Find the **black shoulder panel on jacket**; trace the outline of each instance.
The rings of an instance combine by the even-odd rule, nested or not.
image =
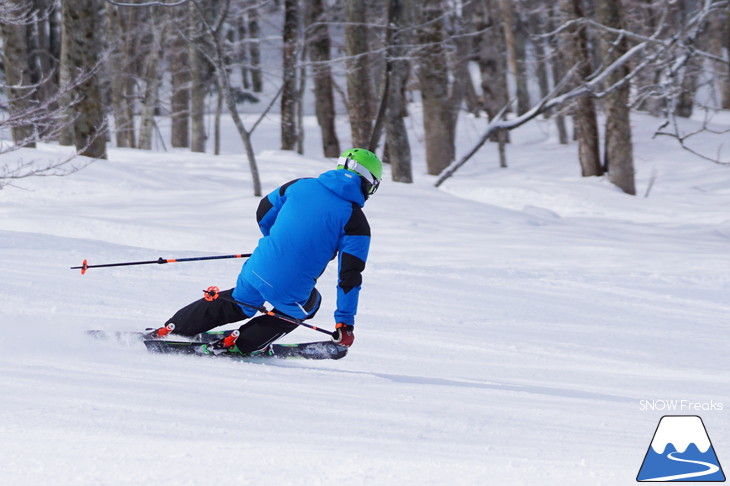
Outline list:
[[[259,204],[256,214],[257,222],[261,222],[264,217],[273,206],[273,205],[269,200],[268,196],[262,198]]]
[[[353,203],[352,206],[352,213],[350,218],[345,226],[345,234],[348,235],[371,236],[370,227],[366,217],[361,208],[357,204]]]
[[[300,178],[288,182],[281,186],[280,185],[279,192],[279,196],[283,196],[285,192],[290,186],[305,178]]]

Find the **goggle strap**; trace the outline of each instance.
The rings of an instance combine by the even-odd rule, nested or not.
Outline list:
[[[359,164],[354,160],[347,157],[340,157],[338,160],[338,165],[342,165],[346,169],[351,170],[357,173],[366,179],[371,185],[375,185],[375,178],[371,172],[366,168]]]

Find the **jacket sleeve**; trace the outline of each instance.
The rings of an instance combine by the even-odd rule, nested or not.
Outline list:
[[[261,231],[264,236],[268,236],[271,228],[275,221],[278,214],[286,199],[285,191],[300,179],[295,179],[281,186],[269,194],[260,201],[256,214],[258,224]]]
[[[362,273],[365,267],[370,243],[370,227],[364,214],[359,206],[353,205],[352,215],[346,225],[345,230],[340,242],[338,263],[339,267],[339,274],[337,292],[337,308],[335,312],[335,321],[354,326],[354,318],[357,311],[359,294],[362,282]]]

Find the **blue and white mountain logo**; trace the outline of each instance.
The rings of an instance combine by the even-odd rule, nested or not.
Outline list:
[[[664,482],[675,481],[679,482],[688,481],[724,482],[726,479],[706,430],[704,424],[699,416],[664,416],[660,420],[637,477],[638,482]]]

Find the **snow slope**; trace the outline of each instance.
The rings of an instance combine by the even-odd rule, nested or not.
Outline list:
[[[257,245],[256,207],[245,162],[230,123],[224,136],[224,155],[109,149],[110,157],[66,178],[33,178],[0,192],[0,324],[4,345],[0,360],[0,484],[108,485],[253,484],[443,484],[632,485],[660,417],[673,411],[642,411],[641,400],[677,399],[699,404],[700,410],[674,410],[675,414],[701,414],[722,464],[730,454],[730,363],[727,353],[730,304],[730,169],[694,159],[665,140],[649,141],[654,120],[635,116],[638,197],[625,196],[602,178],[580,178],[575,146],[558,146],[549,122],[534,123],[513,134],[509,169],[497,169],[495,147],[487,147],[439,190],[425,173],[419,125],[412,125],[417,181],[411,185],[386,183],[365,207],[374,235],[364,284],[354,347],[344,361],[243,363],[151,355],[139,347],[90,341],[81,331],[92,328],[134,330],[159,324],[210,285],[233,286],[241,260],[88,270],[84,277],[68,268],[88,258],[89,264],[248,252]],[[315,175],[331,167],[332,161],[278,151],[276,117],[268,118],[254,137],[265,193],[292,178]],[[331,328],[336,274],[330,267],[318,284],[325,298],[317,322]],[[462,153],[477,135],[483,120],[463,119],[459,134]],[[42,160],[61,156],[66,149],[45,145],[19,155]],[[310,119],[306,154],[319,154],[315,121]],[[290,342],[321,338],[308,330],[297,330],[285,339]],[[701,410],[709,402],[724,404],[721,410]]]

